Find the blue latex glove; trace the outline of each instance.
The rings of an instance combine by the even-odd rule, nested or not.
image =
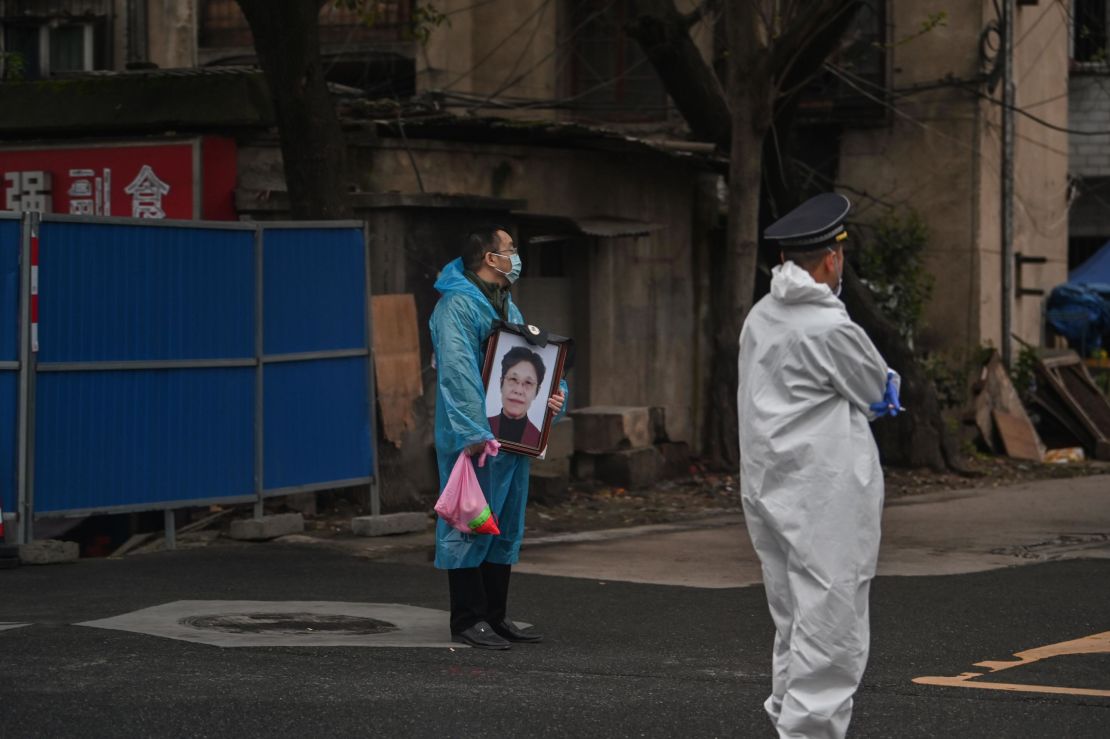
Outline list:
[[[906,410],[900,404],[898,390],[894,382],[894,373],[888,370],[888,375],[886,387],[883,400],[870,405],[870,410],[878,417],[890,416],[891,417],[896,417],[900,411]]]

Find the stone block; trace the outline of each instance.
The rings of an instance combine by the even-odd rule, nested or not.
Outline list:
[[[429,527],[430,519],[426,513],[418,512],[403,512],[374,516],[363,516],[352,518],[351,524],[353,534],[360,536],[372,537],[420,532],[424,531]]]
[[[532,460],[531,469],[533,472],[540,471],[558,474],[569,477],[571,473],[571,459],[568,455],[562,457]]]
[[[657,444],[656,447],[660,453],[662,461],[660,472],[660,478],[672,478],[688,476],[691,458],[689,446],[686,442],[666,442]]]
[[[75,542],[55,540],[40,540],[19,546],[19,556],[22,564],[36,565],[70,563],[77,562],[79,558],[79,545]]]
[[[548,438],[547,449],[545,460],[553,460],[572,457],[574,450],[574,421],[567,416],[552,424]]]
[[[304,531],[304,520],[301,513],[286,513],[255,518],[236,520],[231,522],[229,535],[231,539],[250,541],[264,541],[289,534],[300,533]]]
[[[594,461],[596,477],[607,484],[628,489],[640,488],[649,486],[658,480],[663,461],[662,456],[655,446],[621,451],[598,455]]]
[[[596,455],[582,452],[576,452],[571,459],[571,474],[573,478],[580,480],[587,480],[594,479],[596,475],[596,464],[595,466]]]
[[[529,502],[541,505],[554,505],[564,502],[569,499],[569,476],[557,472],[532,469],[530,474],[529,485]]]
[[[650,447],[653,441],[650,412],[648,407],[594,406],[573,411],[574,425],[574,447],[576,451],[599,454],[623,450]]]
[[[653,443],[658,444],[668,442],[669,438],[666,428],[666,421],[665,408],[659,406],[649,407],[649,418],[651,429]]]

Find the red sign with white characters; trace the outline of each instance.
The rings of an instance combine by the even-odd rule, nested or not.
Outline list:
[[[0,210],[99,216],[120,216],[133,218],[235,220],[234,195],[236,180],[236,153],[234,141],[223,137],[204,137],[157,143],[133,142],[114,144],[64,145],[34,148],[0,148]]]

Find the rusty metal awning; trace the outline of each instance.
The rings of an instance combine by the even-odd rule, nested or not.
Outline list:
[[[588,236],[602,238],[639,237],[649,235],[666,227],[661,224],[653,222],[614,216],[600,215],[581,217],[558,216],[514,211],[513,215],[520,223],[528,225],[539,233],[528,236],[528,243],[538,244],[564,241],[575,236]]]

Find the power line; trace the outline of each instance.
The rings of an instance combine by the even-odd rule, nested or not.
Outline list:
[[[492,99],[505,90],[514,86],[524,79],[535,67],[514,78],[517,71],[526,54],[532,49],[535,39],[542,25],[546,9],[538,17],[535,25],[527,41],[522,45],[521,50],[516,59],[511,69],[505,77],[500,86],[488,95],[487,99]],[[479,104],[476,109],[481,107]]]
[[[610,0],[607,4],[589,15],[570,31],[567,37],[555,44],[554,48],[517,77],[513,84],[530,74],[556,54],[572,43],[580,32],[596,19],[609,12],[618,0]],[[507,88],[503,87],[490,96],[491,99]],[[477,105],[471,112],[480,109],[481,105]]]
[[[472,74],[476,69],[487,61],[500,50],[503,45],[513,36],[526,26],[529,21],[543,11],[552,0],[543,0],[542,3],[524,18],[524,20],[510,31],[500,42],[496,44],[484,55],[467,70],[441,89],[445,90],[449,90],[461,81]]]

